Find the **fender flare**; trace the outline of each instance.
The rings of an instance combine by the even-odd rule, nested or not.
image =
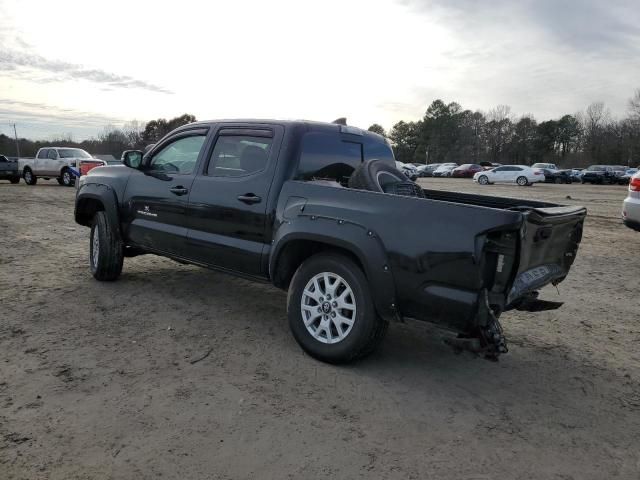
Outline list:
[[[82,185],[78,191],[74,209],[74,217],[76,222],[82,225],[89,226],[83,219],[82,213],[78,207],[82,204],[83,200],[91,199],[100,202],[108,218],[112,225],[116,225],[120,232],[120,225],[118,209],[118,201],[115,191],[109,185],[94,183]]]
[[[384,247],[379,236],[373,231],[360,224],[342,219],[312,215],[299,215],[280,224],[274,236],[269,257],[269,272],[271,278],[282,253],[291,242],[303,240],[324,244],[348,251],[356,257],[364,268],[364,273],[369,283],[376,310],[381,317],[388,321],[397,321],[401,319],[397,307],[395,284]]]

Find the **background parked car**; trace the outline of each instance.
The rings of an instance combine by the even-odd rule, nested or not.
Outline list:
[[[433,177],[433,172],[442,164],[440,163],[431,163],[433,164],[429,164],[418,167],[418,176],[421,177]]]
[[[460,166],[453,169],[451,173],[451,177],[462,178],[473,178],[474,174],[481,171],[484,171],[484,169],[481,165],[477,164],[464,164]]]
[[[624,176],[628,167],[620,165],[613,165],[612,167],[618,184],[622,185],[628,183],[624,178]]]
[[[581,179],[582,184],[588,183],[595,184],[614,184],[618,182],[617,176],[612,166],[605,165],[593,165],[584,170]]]
[[[433,175],[435,177],[450,177],[454,168],[458,167],[458,163],[444,163],[434,170]]]
[[[534,170],[545,170],[556,171],[559,169],[558,168],[555,164],[551,163],[536,163],[531,166]]]
[[[570,170],[570,174],[573,182],[580,182],[581,180],[582,174],[584,169],[580,168],[575,168]]]
[[[544,175],[545,179],[545,183],[570,184],[572,183],[573,179],[571,175],[570,170],[557,170],[541,169]]]
[[[621,178],[624,183],[625,184],[629,184],[631,179],[639,170],[638,168],[630,168],[626,170],[624,174]]]
[[[413,165],[408,163],[404,163],[396,160],[396,167],[410,179],[410,180],[415,181],[418,177],[418,173],[417,168]]]
[[[628,197],[623,201],[622,217],[624,224],[637,231],[640,231],[640,172],[637,172],[631,179],[628,190]]]
[[[20,175],[19,168],[17,160],[11,160],[7,157],[3,155],[0,155],[0,179],[8,180],[13,184],[19,183],[20,179]]]
[[[23,158],[19,159],[19,165],[25,182],[29,185],[35,185],[40,177],[47,179],[55,177],[60,185],[71,186],[75,183],[75,172],[79,167],[79,163],[84,160],[88,160],[92,159],[91,155],[79,148],[57,147],[46,147],[38,150],[36,157],[31,159]]]
[[[531,167],[518,165],[507,165],[485,171],[476,173],[472,179],[482,185],[497,183],[515,183],[521,186],[531,185],[532,183],[544,182],[544,175],[541,170],[535,170]]]

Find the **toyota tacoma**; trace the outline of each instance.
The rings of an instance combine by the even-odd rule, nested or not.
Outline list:
[[[122,271],[124,258],[144,254],[154,254],[272,284],[288,291],[287,311],[291,332],[303,349],[317,359],[333,363],[348,362],[371,352],[383,337],[389,322],[411,318],[429,321],[450,330],[449,343],[458,350],[470,350],[493,359],[508,349],[498,317],[514,308],[537,310],[550,307],[536,297],[537,290],[548,284],[557,285],[565,279],[578,251],[586,211],[583,207],[558,205],[544,202],[421,189],[397,170],[391,147],[382,136],[345,125],[299,121],[232,120],[191,123],[171,132],[145,152],[128,151],[122,160],[128,168],[108,166],[94,169],[80,179],[75,206],[75,222],[90,228],[89,263],[94,278],[104,281],[116,280]]]

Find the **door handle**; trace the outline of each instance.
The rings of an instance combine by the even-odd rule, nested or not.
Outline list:
[[[181,186],[178,186],[170,188],[170,192],[174,194],[179,196],[184,195],[188,193],[188,189]]]
[[[241,195],[237,197],[238,200],[246,204],[253,204],[260,203],[262,199],[261,198],[261,197],[256,195],[252,193],[246,193],[248,194]]]

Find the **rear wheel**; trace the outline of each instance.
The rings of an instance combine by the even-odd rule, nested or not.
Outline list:
[[[63,181],[62,177],[57,177],[56,180],[58,183],[58,184],[62,186],[63,185]]]
[[[488,177],[485,175],[483,175],[478,178],[478,183],[482,185],[487,185],[489,182]]]
[[[389,323],[376,314],[368,283],[361,269],[347,256],[337,253],[320,253],[309,258],[298,268],[292,280],[289,290],[287,309],[290,327],[294,338],[307,353],[315,358],[328,363],[344,363],[363,357],[372,352],[384,336]]]
[[[529,183],[527,178],[525,176],[521,176],[516,179],[516,183],[520,186],[525,186]]]
[[[37,182],[37,177],[32,173],[31,169],[27,168],[26,168],[23,173],[23,177],[27,185],[35,185]]]
[[[123,243],[116,225],[112,225],[104,211],[99,211],[94,215],[90,237],[90,252],[89,256],[91,271],[93,275],[97,280],[106,281],[111,281],[116,280],[122,271],[124,251],[123,247]]]

